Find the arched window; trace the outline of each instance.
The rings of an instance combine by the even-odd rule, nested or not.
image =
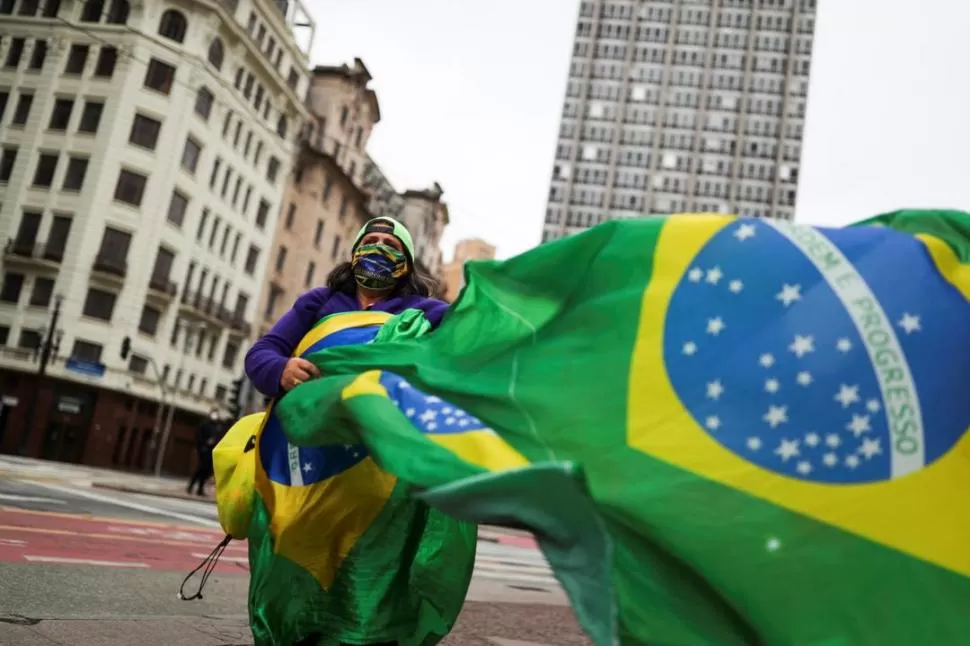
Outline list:
[[[187,29],[187,22],[185,17],[179,12],[175,10],[167,10],[162,16],[160,22],[158,32],[161,36],[180,43],[184,41]]]
[[[208,60],[217,70],[221,70],[224,58],[224,48],[221,40],[216,36],[211,43],[208,52]]]
[[[287,135],[288,122],[285,115],[281,115],[278,122],[277,127],[277,133],[280,137],[285,139]]]
[[[81,19],[82,22],[100,22],[104,9],[104,0],[88,0],[84,5],[82,12]]]
[[[130,6],[128,0],[112,0],[107,17],[107,22],[110,24],[126,24],[130,11]]]

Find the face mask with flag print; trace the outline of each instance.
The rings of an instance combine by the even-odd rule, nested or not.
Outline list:
[[[362,287],[374,290],[390,290],[406,275],[408,270],[406,256],[401,252],[384,244],[368,244],[360,246],[355,252],[352,261],[352,265],[356,281]]]

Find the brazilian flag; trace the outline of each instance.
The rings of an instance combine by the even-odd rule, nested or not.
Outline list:
[[[414,498],[461,519],[532,528],[595,644],[957,644],[970,640],[970,237],[970,214],[946,211],[902,211],[844,229],[820,229],[773,221],[709,215],[687,215],[612,222],[507,261],[470,264],[463,294],[434,334],[387,343],[325,348],[307,355],[327,376],[297,388],[277,406],[282,433],[296,447],[364,444],[377,473],[393,474]]]

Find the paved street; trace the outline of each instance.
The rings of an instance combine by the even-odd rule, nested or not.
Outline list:
[[[14,471],[0,458],[0,645],[103,644],[231,645],[251,643],[246,616],[246,589],[248,578],[245,543],[231,543],[207,585],[204,600],[189,602],[175,598],[180,581],[222,538],[211,501],[181,499],[91,487],[97,478],[66,469],[59,480],[51,464],[17,466]],[[529,539],[483,531],[472,589],[458,627],[444,643],[448,646],[493,646],[586,644],[545,561]]]

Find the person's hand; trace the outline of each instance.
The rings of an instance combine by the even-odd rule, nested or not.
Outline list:
[[[283,371],[281,379],[281,386],[284,391],[289,391],[308,380],[320,375],[319,371],[314,364],[306,360],[299,358],[291,358],[287,362]]]

